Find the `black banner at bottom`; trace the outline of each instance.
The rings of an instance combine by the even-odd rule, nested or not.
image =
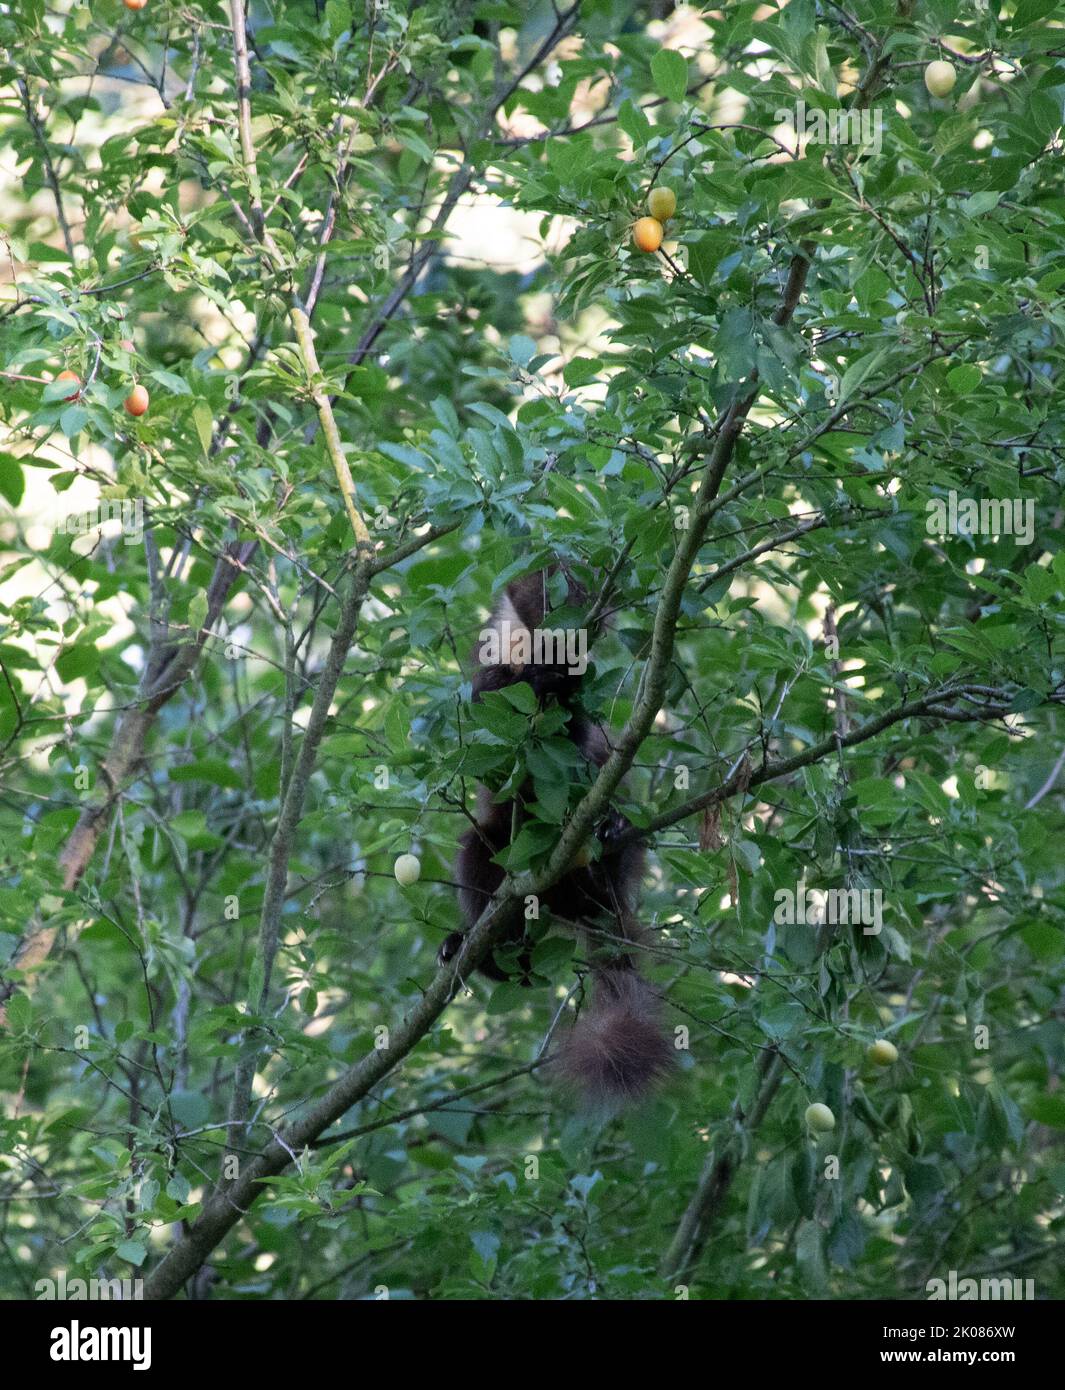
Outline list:
[[[513,1303],[482,1301],[477,1306],[475,1336],[466,1314],[457,1316],[452,1302],[379,1299],[344,1305],[323,1302],[207,1301],[200,1302],[62,1301],[7,1303],[0,1307],[9,1345],[29,1372],[52,1370],[75,1381],[93,1373],[190,1374],[200,1357],[211,1374],[236,1371],[269,1375],[305,1374],[311,1358],[344,1354],[400,1354],[405,1376],[421,1365],[450,1364],[453,1352],[511,1332],[544,1346],[556,1330],[570,1339],[587,1338],[599,1371],[612,1352],[629,1356],[642,1324],[671,1364],[687,1351],[705,1365],[709,1354],[740,1358],[762,1374],[779,1366],[783,1371],[928,1365],[1003,1366],[1035,1371],[1060,1345],[1061,1303],[1025,1301],[837,1302],[707,1302],[699,1310],[686,1299],[619,1305],[611,1302]],[[413,1327],[428,1333],[414,1343],[408,1336]],[[613,1325],[614,1312],[623,1311],[624,1324]]]

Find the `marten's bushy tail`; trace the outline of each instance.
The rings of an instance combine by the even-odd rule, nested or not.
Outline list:
[[[564,1085],[578,1093],[591,1106],[611,1106],[645,1097],[671,1069],[675,1054],[661,1018],[659,1001],[648,983],[631,966],[595,969],[592,999],[562,1043],[556,1068]]]

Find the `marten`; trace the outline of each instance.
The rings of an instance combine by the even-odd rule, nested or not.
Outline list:
[[[608,1104],[642,1097],[670,1070],[674,1053],[662,1024],[657,996],[639,972],[636,950],[645,936],[634,915],[644,866],[643,849],[634,842],[616,843],[629,822],[612,807],[594,832],[601,848],[597,859],[585,852],[540,902],[556,920],[580,932],[589,955],[593,985],[591,999],[565,1037],[554,1065],[563,1082],[592,1104]],[[537,642],[538,634],[562,635],[546,623],[552,611],[548,593],[555,575],[565,574],[566,608],[585,608],[588,594],[563,567],[553,566],[508,583],[481,634],[482,640],[475,652],[472,698],[525,681],[532,689],[542,710],[554,699],[568,714],[566,734],[594,770],[602,766],[611,751],[606,734],[582,709],[578,699],[586,660],[571,661],[575,644]],[[514,798],[497,801],[488,786],[478,786],[476,824],[461,838],[454,870],[460,906],[467,928],[473,926],[504,879],[504,871],[493,859],[519,831],[536,794],[530,778]],[[455,931],[442,944],[438,958],[444,963],[458,952],[463,934]],[[491,957],[478,968],[496,981],[514,977]],[[528,951],[518,954],[518,978],[527,983]],[[525,928],[519,923],[508,941],[521,945]]]

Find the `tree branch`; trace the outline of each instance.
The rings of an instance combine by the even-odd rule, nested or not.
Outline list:
[[[368,552],[357,561],[318,683],[304,735],[287,786],[269,850],[267,874],[260,916],[259,945],[256,964],[261,972],[261,985],[258,999],[247,1002],[260,1019],[269,1013],[272,971],[279,944],[281,918],[285,903],[289,860],[330,709],[357,626],[358,618],[370,583],[371,571]],[[246,1119],[259,1049],[248,1048],[237,1064],[229,1106],[229,1144],[235,1149],[239,1140],[237,1129]]]
[[[146,739],[160,709],[170,700],[195,666],[202,649],[225,604],[231,588],[255,546],[253,542],[233,542],[218,561],[208,591],[207,613],[200,631],[182,643],[150,648],[139,702],[122,715],[101,770],[100,782],[95,795],[83,810],[59,857],[63,890],[69,892],[79,883],[128,779],[136,773],[142,757]],[[38,914],[16,947],[5,969],[25,972],[44,962],[50,952],[58,930]],[[6,1024],[6,1004],[18,984],[9,978],[0,985],[0,1028]]]
[[[58,220],[68,256],[73,260],[74,254],[74,243],[70,227],[66,216],[60,184],[56,170],[52,160],[46,133],[37,111],[25,79],[19,76],[17,83],[22,103],[28,122],[42,152],[42,161],[48,185],[52,192],[56,208]]]
[[[274,1137],[262,1154],[247,1165],[235,1182],[208,1199],[194,1225],[173,1247],[145,1281],[145,1299],[171,1298],[205,1261],[213,1249],[237,1223],[260,1194],[264,1182],[283,1171],[292,1162],[292,1155],[306,1148],[400,1063],[437,1022],[465,975],[473,970],[504,932],[517,906],[522,880],[515,880],[512,890],[498,900],[467,935],[458,954],[437,973],[400,1026],[392,1032],[388,1049],[374,1049],[350,1068],[307,1111]]]
[[[631,827],[618,837],[618,844],[645,837],[709,808],[737,794],[787,775],[819,761],[833,752],[865,742],[895,724],[912,717],[927,715],[958,722],[976,722],[1002,716],[1008,709],[1008,693],[1000,692],[1000,704],[969,709],[950,706],[948,702],[967,693],[970,687],[954,685],[904,703],[851,729],[843,737],[835,732],[802,752],[786,758],[765,762],[753,772],[742,766],[715,787],[653,818],[644,827]]]
[[[661,1278],[668,1280],[683,1278],[697,1265],[715,1214],[723,1204],[742,1156],[744,1139],[754,1133],[760,1125],[783,1079],[785,1065],[780,1054],[772,1050],[765,1053],[759,1088],[749,1115],[744,1117],[738,1103],[734,1103],[730,1120],[727,1124],[728,1134],[719,1150],[710,1154],[668,1249],[660,1264]]]

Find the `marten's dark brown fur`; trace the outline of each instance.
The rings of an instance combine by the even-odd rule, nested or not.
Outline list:
[[[575,927],[599,928],[593,939],[585,938],[592,957],[593,997],[562,1044],[558,1067],[563,1079],[590,1101],[613,1101],[640,1096],[668,1071],[673,1053],[661,1023],[657,998],[638,972],[635,952],[624,950],[624,943],[639,943],[642,933],[634,916],[643,868],[643,851],[636,845],[617,846],[616,839],[629,822],[613,809],[595,832],[601,845],[600,858],[570,870],[544,896],[542,904],[556,918]],[[509,844],[525,818],[525,805],[536,798],[530,781],[513,800],[496,802],[487,787],[478,788],[476,825],[461,839],[455,869],[460,905],[468,928],[477,921],[505,876],[493,857]],[[542,707],[553,696],[569,713],[568,736],[594,768],[602,767],[611,752],[606,735],[576,704],[582,676],[566,665],[511,661],[515,646],[502,643],[499,662],[479,665],[472,681],[473,698],[524,681],[532,687]],[[540,571],[508,584],[487,625],[501,634],[542,629],[549,613],[548,586],[552,571]],[[442,962],[451,959],[461,946],[461,933],[451,933],[439,950]],[[479,967],[490,978],[501,981],[511,977],[493,958]],[[579,607],[587,597],[573,581],[568,581],[568,604]],[[519,956],[520,972],[528,970],[528,955]],[[524,933],[519,926],[510,942],[520,942]]]

